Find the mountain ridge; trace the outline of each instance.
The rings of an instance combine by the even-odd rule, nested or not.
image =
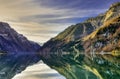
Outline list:
[[[40,50],[41,46],[38,44],[32,41],[29,41],[26,37],[21,34],[17,33],[13,28],[11,28],[9,24],[5,22],[0,22],[0,79],[12,79],[16,74],[20,73],[27,68],[27,67],[36,63],[40,60],[40,56],[36,53]]]
[[[82,23],[77,24],[67,28],[57,36],[51,39],[47,42],[45,43],[41,49],[40,54],[43,61],[52,68],[57,70],[60,74],[64,75],[67,79],[119,79],[120,77],[120,34],[120,4],[119,6],[120,2],[118,4],[116,3],[109,8],[106,12],[96,17],[89,18],[89,19]],[[85,32],[84,30],[85,28]]]
[[[104,24],[102,25],[104,26],[102,26],[98,29],[92,33],[84,39],[85,43],[88,43],[87,41],[89,40],[89,42],[91,41],[91,43],[87,44],[88,45],[90,44],[90,46],[87,46],[88,47],[92,46],[92,50],[93,48],[95,52],[99,52],[97,51],[101,52],[99,51],[106,52],[110,52],[114,51],[115,54],[115,51],[113,50],[118,50],[119,51],[120,47],[119,49],[119,36],[120,22],[120,17],[116,17],[118,18],[114,17],[116,18],[110,20]],[[85,47],[86,50],[91,48],[87,48],[86,49],[86,45]],[[118,53],[117,51],[118,55],[119,55],[119,52]],[[97,47],[97,48],[94,47],[98,46]],[[97,49],[100,48],[99,50]]]
[[[82,38],[88,35],[94,31],[98,28],[102,26],[104,23],[105,22],[106,22],[110,19],[111,19],[120,15],[120,9],[119,11],[120,7],[120,2],[116,3],[112,4],[112,5],[106,12],[99,15],[95,17],[89,18],[85,21],[81,23],[79,23],[75,25],[73,25],[67,28],[62,32],[55,37],[46,42],[43,46],[41,51],[41,55],[43,53],[49,52],[47,53],[51,52],[55,52],[58,50],[56,49],[60,50],[59,49],[63,51],[61,48],[66,44],[70,44],[68,43],[73,42],[77,41],[76,42],[81,40],[82,42]],[[54,50],[55,48],[56,50]]]
[[[30,41],[25,37],[21,34],[17,33],[13,28],[11,28],[9,24],[4,22],[0,22],[0,50],[3,51],[10,53],[19,53],[19,52],[24,53],[28,53],[32,52],[30,53],[37,52],[40,48],[40,47],[37,43]]]

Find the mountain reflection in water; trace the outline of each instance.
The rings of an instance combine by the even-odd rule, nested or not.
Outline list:
[[[41,61],[39,62],[37,62],[41,59],[40,58],[38,55],[34,54],[29,54],[31,55],[26,54],[22,55],[10,55],[2,54],[4,55],[0,55],[0,79],[48,79],[46,78],[51,79],[64,79],[66,78],[61,75],[56,71],[52,69]]]
[[[13,79],[67,79],[65,78],[56,71],[52,69],[41,61],[36,64],[28,67],[21,73],[15,76]]]
[[[24,69],[30,65],[31,65],[38,62],[40,60],[40,56],[39,58],[36,54],[27,55],[29,54],[20,55],[22,54],[18,55],[20,54],[15,55],[17,54],[8,55],[5,54],[1,55],[0,56],[0,79],[10,79],[16,75],[17,74],[24,70]]]

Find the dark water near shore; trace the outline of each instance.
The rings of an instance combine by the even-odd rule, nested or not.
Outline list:
[[[41,61],[39,56],[38,56],[35,54],[17,55],[13,54],[15,55],[11,55],[1,54],[0,57],[0,79],[64,79],[66,78],[61,75],[56,71],[52,69]]]
[[[17,55],[19,54],[15,55],[16,54],[9,55],[3,54],[1,55],[0,56],[0,79],[10,79],[14,76],[22,71],[28,66],[38,62],[40,59],[38,56],[34,54],[30,55],[26,54],[27,55]]]
[[[27,55],[29,54],[23,55],[7,55],[4,54],[0,55],[0,79],[120,79],[120,56],[106,55],[101,55],[87,56],[79,54],[75,59],[74,56],[70,55],[63,55],[59,56],[55,55],[51,55],[48,59],[43,59],[44,63],[39,60],[41,60],[39,56],[35,54]],[[53,70],[54,69],[56,70]]]
[[[55,69],[60,73],[64,75],[67,79],[120,79],[120,56],[115,56],[111,54],[100,54],[88,55],[80,54],[76,56],[68,54],[69,55],[60,55],[62,56],[54,55],[49,55],[51,56],[47,59],[44,59],[44,62],[48,64],[51,67]]]

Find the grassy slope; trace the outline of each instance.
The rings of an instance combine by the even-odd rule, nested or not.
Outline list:
[[[102,55],[95,54],[94,56],[92,55],[84,55],[80,53],[82,53],[80,50],[82,49],[83,51],[81,40],[78,39],[68,43],[68,41],[72,40],[72,38],[75,34],[78,34],[77,31],[81,31],[79,27],[79,29],[77,29],[77,26],[72,26],[70,27],[61,33],[56,37],[52,39],[52,43],[51,40],[48,43],[50,44],[45,44],[45,47],[49,47],[53,50],[63,49],[64,50],[70,53],[70,54],[63,55],[55,54],[50,54],[48,58],[43,57],[44,62],[48,64],[50,67],[55,69],[60,73],[66,77],[68,79],[119,79],[120,77],[120,57],[117,55],[110,54]],[[108,13],[108,11],[105,13],[104,21],[104,25],[85,38],[83,39],[84,43],[83,43],[86,50],[90,50],[90,46],[91,46],[97,43],[98,42],[108,42],[104,39],[109,39],[110,43],[114,45],[115,45],[113,42],[115,37],[118,36],[119,36],[119,32],[120,32],[118,28],[119,28],[119,17],[117,18],[111,19],[114,15],[115,17],[117,12],[111,12],[114,11],[110,9],[113,9],[117,6],[112,6],[109,10],[110,10]],[[104,32],[105,34],[108,30],[110,33],[110,35],[105,38],[101,37],[101,34],[102,36]],[[97,49],[96,51],[103,50],[102,48]],[[72,54],[77,51],[79,54]],[[92,20],[94,19],[89,19],[89,20],[85,22],[88,22]],[[109,15],[109,12],[110,12],[113,13]],[[113,50],[111,51],[115,51],[117,50]],[[119,42],[116,43],[119,44]],[[110,46],[109,43],[108,46]],[[107,46],[106,44],[105,47]],[[66,42],[67,40],[67,44]],[[112,47],[114,47],[113,45]],[[109,50],[111,50],[110,48]],[[58,53],[60,53],[59,51]],[[110,19],[112,20],[109,20]],[[76,33],[75,32],[76,30]],[[51,44],[53,45],[50,45]],[[79,49],[79,52],[78,51]]]
[[[115,18],[104,23],[104,25],[98,29],[88,36],[84,38],[85,45],[84,46],[87,52],[91,52],[89,51],[93,49],[96,49],[93,51],[97,52],[102,52],[100,51],[108,52],[112,52],[113,50],[115,56],[115,52],[117,56],[118,55],[119,55],[118,49],[119,50],[120,48],[120,17],[116,17],[118,18]],[[102,44],[101,47],[99,44],[97,47],[97,43]],[[91,48],[92,46],[92,49]]]

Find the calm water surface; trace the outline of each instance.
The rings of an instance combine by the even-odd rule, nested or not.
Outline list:
[[[20,73],[13,78],[11,79],[67,79],[61,75],[56,71],[52,69],[41,61],[39,62],[38,63],[28,67],[21,73]]]

